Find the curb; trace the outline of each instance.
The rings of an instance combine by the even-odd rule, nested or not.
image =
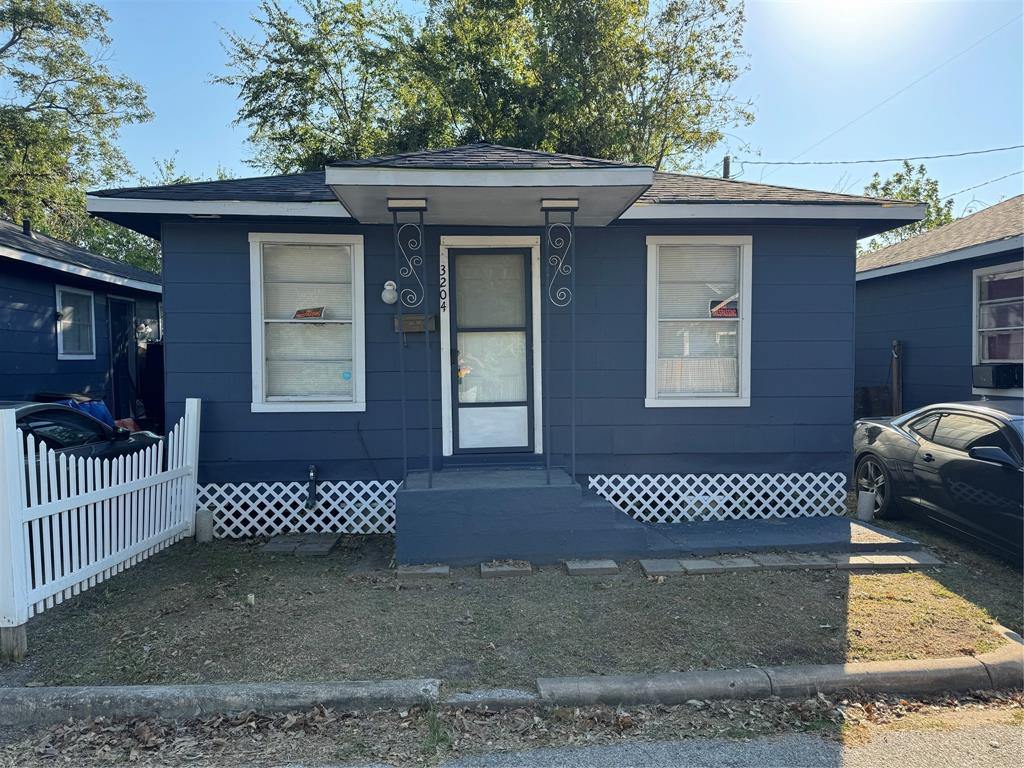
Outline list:
[[[49,725],[69,718],[154,716],[171,719],[244,711],[279,712],[311,708],[320,705],[344,711],[402,708],[420,704],[493,710],[550,705],[577,706],[595,705],[682,704],[692,700],[800,698],[851,690],[873,693],[926,694],[1024,688],[1024,645],[1019,635],[996,624],[991,628],[1010,642],[1007,646],[984,655],[937,659],[694,671],[678,673],[538,678],[536,691],[499,688],[453,693],[442,699],[440,679],[420,679],[310,683],[254,683],[148,686],[105,686],[0,688],[0,727]]]
[[[554,705],[633,704],[674,705],[693,700],[791,698],[809,698],[817,695],[852,690],[875,693],[933,694],[943,692],[965,692],[988,689],[1024,689],[1024,645],[1019,635],[1000,625],[992,625],[993,631],[1011,642],[1006,647],[983,655],[935,659],[869,662],[697,671],[651,675],[596,676],[540,678],[537,682],[541,703]]]
[[[440,699],[440,681],[435,679],[407,679],[409,680],[311,683],[254,683],[152,686],[107,686],[0,688],[0,726],[47,725],[70,718],[156,716],[170,719],[195,717],[219,713],[252,710],[271,712],[311,708],[318,705],[344,710],[358,710],[399,707],[436,702]]]

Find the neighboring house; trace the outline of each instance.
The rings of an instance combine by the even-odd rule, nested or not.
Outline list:
[[[891,380],[891,342],[898,339],[902,346],[902,401],[904,411],[940,401],[968,400],[976,396],[1024,396],[1021,382],[1024,330],[1024,196],[1018,196],[892,246],[860,256],[857,266],[857,338],[856,387],[882,386]]]
[[[159,340],[161,288],[159,275],[127,265],[32,231],[27,222],[22,226],[0,218],[0,400],[27,400],[42,394],[80,393],[105,400],[115,419],[140,416],[135,404],[139,397],[139,341]]]
[[[179,417],[186,397],[202,397],[201,499],[214,510],[217,536],[267,534],[293,526],[361,531],[391,529],[397,484],[398,558],[409,562],[515,556],[539,558],[641,547],[606,500],[580,511],[579,491],[560,468],[641,520],[820,515],[841,510],[852,455],[855,241],[922,218],[923,205],[669,173],[603,160],[477,144],[327,165],[324,172],[94,192],[87,198],[90,212],[162,240],[168,418]],[[306,482],[312,464],[318,484],[312,496]],[[556,467],[549,487],[545,462]],[[433,460],[434,477],[421,473]]]

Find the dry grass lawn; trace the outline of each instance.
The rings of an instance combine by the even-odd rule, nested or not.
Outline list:
[[[392,571],[359,571],[361,541],[353,538],[326,559],[264,555],[251,543],[178,544],[142,565],[30,621],[28,660],[0,668],[0,684],[90,684],[441,677],[450,687],[531,686],[536,676],[667,671],[702,668],[952,656],[987,652],[1003,642],[988,629],[993,615],[1012,626],[1020,608],[1020,576],[979,554],[966,566],[961,558],[928,572],[857,575],[823,571],[739,573],[647,581],[633,562],[617,577],[568,577],[560,567],[544,567],[530,577],[484,581],[471,569],[455,571],[452,582],[399,586]],[[983,600],[979,580],[988,584]]]

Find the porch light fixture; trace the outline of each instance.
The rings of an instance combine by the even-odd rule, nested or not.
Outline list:
[[[395,281],[389,280],[385,282],[381,295],[382,302],[388,305],[393,305],[398,301],[397,285]]]
[[[387,209],[391,212],[398,212],[409,211],[414,212],[427,210],[427,200],[424,198],[387,198]]]
[[[576,211],[579,207],[579,199],[541,199],[541,211]]]

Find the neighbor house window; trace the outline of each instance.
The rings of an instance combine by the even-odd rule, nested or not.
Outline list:
[[[1024,358],[1024,270],[1017,264],[974,270],[975,290],[974,346],[975,352],[975,364],[1002,363],[1020,363]]]
[[[647,285],[647,369],[646,406],[653,407],[748,406],[750,401],[750,312],[751,238],[731,236],[715,237],[652,236],[647,238],[648,258]]]
[[[365,395],[362,237],[335,235],[250,234],[253,373],[253,411],[365,411]]]
[[[64,360],[87,359],[95,359],[96,354],[94,295],[91,291],[56,286],[57,338],[58,359]]]

